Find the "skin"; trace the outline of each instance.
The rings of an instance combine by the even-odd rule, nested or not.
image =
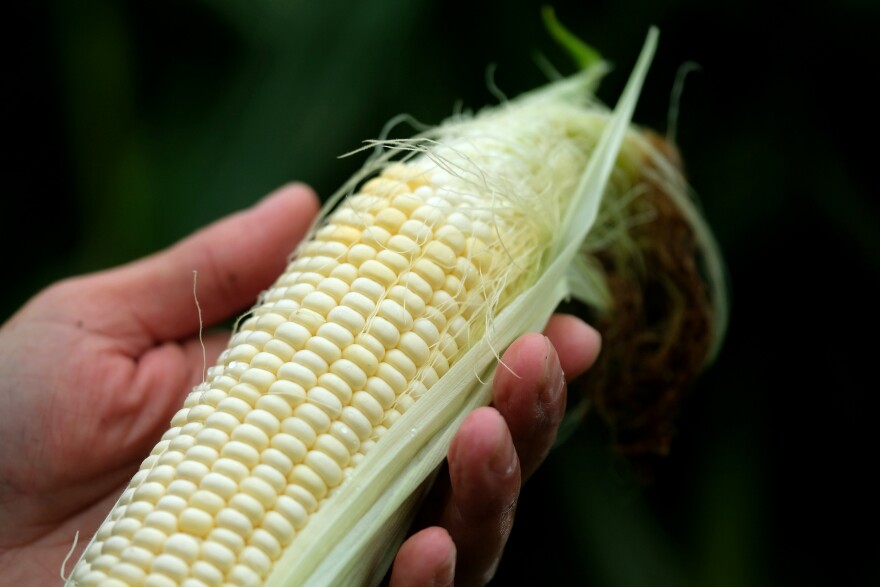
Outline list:
[[[209,326],[241,313],[283,271],[289,253],[306,232],[319,205],[313,192],[301,184],[279,189],[252,208],[219,221],[166,250],[118,268],[60,281],[37,294],[0,328],[0,504],[0,578],[22,587],[57,584],[62,562],[78,530],[81,538],[67,572],[193,386],[202,381],[204,360],[193,296],[193,270],[198,270],[198,297],[205,329],[203,338],[209,365],[228,342],[228,333],[210,331]],[[593,329],[572,316],[554,316],[543,335],[532,332],[516,340],[502,357],[509,369],[500,368],[495,380],[493,406],[475,410],[463,423],[448,452],[448,477],[440,479],[422,517],[422,526],[400,548],[389,579],[391,587],[483,584],[491,578],[510,532],[521,482],[538,468],[554,439],[565,407],[565,383],[586,371],[599,351],[599,337]]]

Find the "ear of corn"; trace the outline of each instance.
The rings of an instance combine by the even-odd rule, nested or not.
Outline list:
[[[628,124],[657,39],[653,30],[614,114],[591,102],[588,91],[602,71],[602,64],[467,120],[455,120],[412,140],[380,143],[386,149],[337,193],[285,272],[240,323],[227,349],[171,422],[171,428],[147,458],[72,572],[69,584],[84,586],[349,585],[376,583],[382,576],[419,500],[462,420],[473,408],[487,403],[499,351],[524,332],[541,328],[562,298],[573,295],[593,305],[610,304],[598,270],[579,256],[599,216],[603,198],[617,182],[625,192],[634,179],[627,150],[643,148]]]

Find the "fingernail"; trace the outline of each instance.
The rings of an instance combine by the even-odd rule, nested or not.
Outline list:
[[[543,377],[548,383],[544,386],[540,393],[540,399],[545,405],[549,405],[557,401],[564,387],[565,383],[564,374],[559,359],[558,355],[549,338],[544,337],[547,350],[545,356]]]
[[[489,466],[492,472],[502,477],[506,477],[513,473],[516,465],[516,454],[512,443],[502,426],[502,421],[499,421],[496,433],[496,447],[489,461]]]
[[[456,555],[453,550],[446,558],[434,574],[431,585],[434,587],[452,587],[454,582]]]

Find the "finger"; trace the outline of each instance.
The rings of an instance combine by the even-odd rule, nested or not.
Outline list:
[[[164,251],[104,275],[103,289],[118,295],[118,300],[124,303],[119,319],[134,323],[152,339],[150,343],[182,338],[198,331],[200,324],[210,325],[228,317],[254,302],[259,292],[266,288],[284,269],[288,256],[307,231],[319,206],[313,192],[304,185],[290,185],[278,190],[253,207],[223,219]],[[193,271],[197,271],[197,297],[201,313],[201,321],[193,299]]]
[[[544,330],[544,335],[550,339],[558,355],[560,363],[565,374],[566,381],[570,382],[580,376],[593,365],[599,353],[601,346],[601,338],[598,332],[579,318],[573,315],[560,313],[553,315]]]
[[[525,335],[516,340],[503,355],[503,364],[496,372],[494,383],[494,404],[508,424],[521,464],[524,479],[529,478],[545,458],[552,446],[565,412],[566,398],[565,379],[578,377],[591,365],[598,353],[599,337],[595,330],[573,316],[559,315],[552,318],[546,330],[547,337],[534,333]],[[557,344],[562,353],[556,353]],[[555,343],[551,343],[551,335]]]
[[[450,497],[442,516],[442,525],[450,532],[458,553],[456,565],[456,585],[483,585],[493,576],[511,529],[520,487],[520,466],[509,432],[503,418],[494,408],[478,408],[466,418],[451,444],[448,454],[448,463],[451,486]]]
[[[388,587],[452,587],[455,571],[456,547],[447,531],[439,527],[429,527],[415,534],[404,542],[395,558]]]

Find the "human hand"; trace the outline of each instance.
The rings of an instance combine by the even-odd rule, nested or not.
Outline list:
[[[188,391],[202,379],[204,362],[193,293],[192,270],[198,270],[198,297],[205,325],[239,314],[283,269],[289,252],[304,235],[318,207],[313,193],[302,185],[283,188],[253,208],[216,223],[167,250],[119,268],[59,282],[38,294],[0,328],[0,443],[0,575],[12,585],[44,585],[56,580],[75,532],[91,536],[147,453],[161,436]],[[544,338],[534,333],[516,341],[504,358],[522,380],[500,370],[495,383],[495,408],[478,409],[465,421],[449,452],[451,495],[439,522],[447,531],[434,527],[412,536],[401,549],[391,578],[395,587],[429,585],[422,578],[451,573],[448,562],[458,546],[457,584],[480,582],[491,572],[508,536],[522,470],[524,479],[540,462],[553,439],[565,403],[558,363]],[[559,361],[569,378],[588,367],[598,349],[597,335],[572,317],[554,318],[546,333],[559,350]],[[203,340],[209,364],[228,343],[228,333],[206,333]],[[490,479],[482,465],[493,454],[504,455],[501,475]]]

